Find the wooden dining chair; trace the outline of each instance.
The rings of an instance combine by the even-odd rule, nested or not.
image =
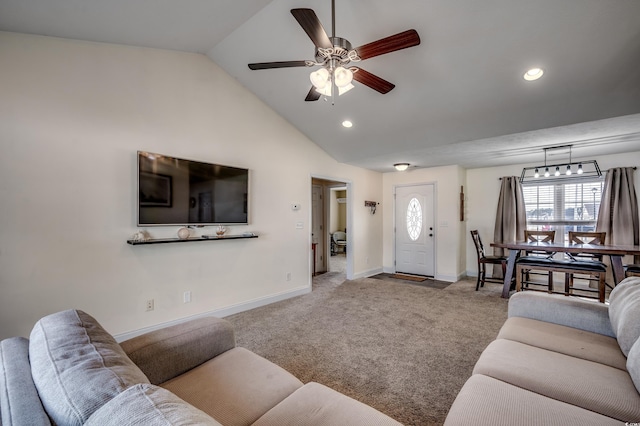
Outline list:
[[[605,281],[606,271],[606,267],[602,261],[603,255],[587,253],[578,253],[576,254],[568,254],[568,258],[572,261],[580,263],[579,267],[593,268],[593,270],[579,270],[572,273],[568,273],[565,279],[565,295],[572,295],[574,290],[578,290],[584,292],[597,292],[599,301],[604,303],[606,282]],[[581,232],[569,231],[568,236],[570,244],[579,244],[604,245],[606,237],[606,232]],[[597,289],[585,288],[576,288],[574,284],[575,277],[590,282],[597,282]]]
[[[494,265],[501,264],[503,276],[506,274],[507,258],[506,256],[500,256],[486,255],[482,241],[477,230],[471,230],[470,232],[476,249],[478,266],[478,274],[476,288],[477,292],[481,286],[484,287],[485,282],[503,283],[504,279],[492,278],[486,278],[486,265]]]
[[[545,292],[553,293],[553,272],[549,271],[539,272],[542,271],[531,268],[520,268],[520,273],[525,275],[521,277],[521,289],[529,289],[534,290],[536,289],[529,286],[531,285],[537,286],[542,285],[546,286]],[[555,230],[540,231],[536,230],[524,230],[524,240],[527,242],[553,242],[555,238]],[[541,250],[528,250],[523,254],[526,256],[532,256],[549,259],[552,258],[555,253]],[[546,284],[531,280],[531,275],[547,276]]]

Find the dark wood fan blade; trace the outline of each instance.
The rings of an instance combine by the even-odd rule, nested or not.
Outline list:
[[[319,92],[317,92],[314,86],[312,86],[305,99],[305,101],[316,101],[320,99],[321,95]]]
[[[380,93],[385,94],[392,90],[395,86],[395,85],[373,74],[362,69],[357,67],[352,67],[358,69],[353,74],[353,79],[379,92]]]
[[[355,49],[359,56],[362,60],[381,55],[403,49],[415,46],[420,44],[420,38],[416,30],[412,29],[360,46]]]
[[[323,48],[329,48],[333,47],[332,43],[314,11],[312,9],[302,8],[297,9],[292,9],[291,12],[294,17],[305,31],[315,45],[315,46]]]
[[[274,62],[256,63],[248,64],[248,67],[253,70],[271,69],[275,68],[298,67],[302,67],[307,66],[307,62],[303,60],[301,61],[288,61]]]

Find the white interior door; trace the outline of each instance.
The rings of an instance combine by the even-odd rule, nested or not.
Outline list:
[[[434,184],[425,184],[424,185],[406,186],[397,187],[395,199],[395,232],[396,272],[429,276],[435,276],[435,243],[434,210]]]
[[[324,207],[322,192],[323,188],[319,185],[312,185],[312,243],[316,244],[315,255],[315,262],[316,272],[323,272],[327,270],[324,253],[325,250],[324,225],[323,215]]]

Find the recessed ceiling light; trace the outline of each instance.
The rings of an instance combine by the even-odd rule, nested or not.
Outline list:
[[[354,125],[353,124],[351,121],[347,120],[346,120],[342,122],[342,126],[346,128],[350,128]]]
[[[533,68],[529,70],[524,74],[523,78],[528,81],[533,81],[539,79],[544,74],[544,70],[540,68]]]

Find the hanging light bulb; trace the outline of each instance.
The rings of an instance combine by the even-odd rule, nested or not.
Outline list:
[[[535,168],[534,176],[535,178],[539,178],[539,172],[538,168]]]
[[[317,91],[324,89],[328,85],[329,81],[329,71],[325,68],[321,68],[315,71],[310,74],[310,80],[313,85],[316,89],[321,89]]]
[[[582,163],[579,163],[578,166],[578,168],[577,172],[579,175],[583,173],[583,170]]]
[[[549,177],[550,175],[549,168],[547,167],[545,167],[544,177]]]
[[[337,87],[342,88],[346,87],[350,85],[353,79],[353,73],[352,71],[341,66],[340,66],[335,69],[334,74],[334,80]]]
[[[568,166],[567,164],[566,175],[569,176],[572,174],[571,168],[571,165],[569,164]]]
[[[560,175],[560,173],[559,166],[556,166],[555,172],[554,174],[556,177]]]

